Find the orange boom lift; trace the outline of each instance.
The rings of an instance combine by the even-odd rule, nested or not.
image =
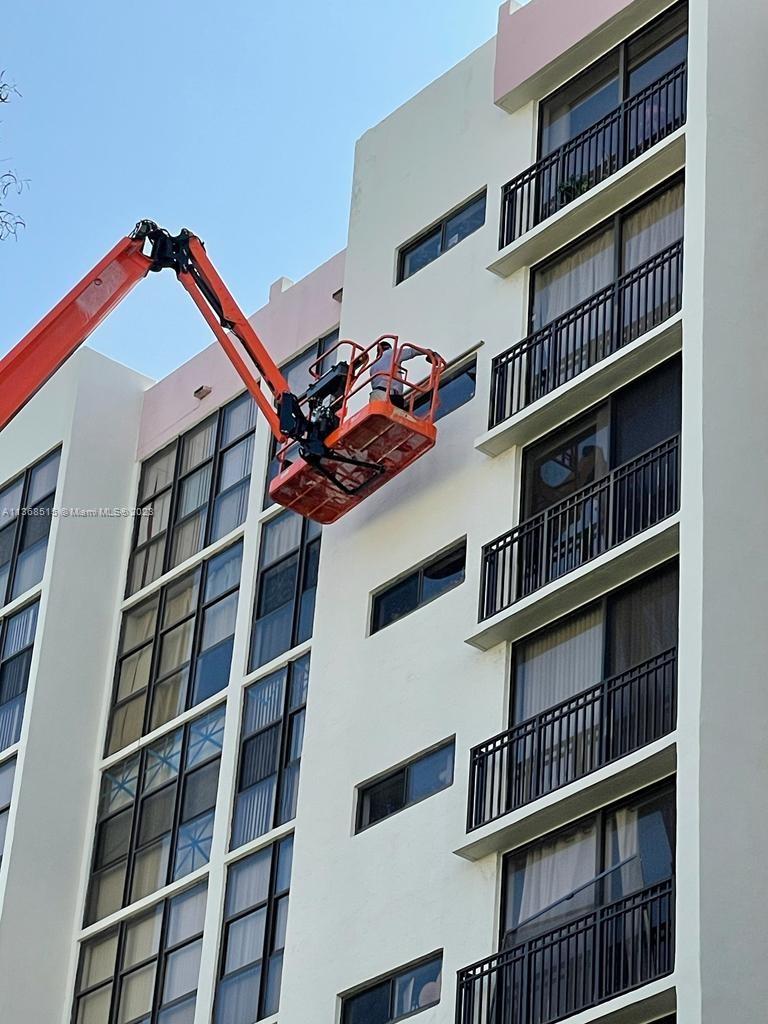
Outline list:
[[[269,487],[272,500],[322,524],[333,522],[431,448],[436,440],[435,418],[439,380],[446,363],[436,352],[409,344],[409,354],[415,350],[427,367],[426,377],[411,382],[400,365],[400,345],[396,336],[386,335],[367,347],[343,340],[309,369],[313,381],[303,395],[292,394],[284,377],[213,266],[200,239],[185,229],[175,236],[145,219],[78,283],[66,297],[0,361],[0,430],[5,427],[101,322],[150,271],[172,269],[197,306],[261,410],[278,444],[279,471]],[[366,402],[362,391],[370,385],[372,357],[382,339],[393,345],[391,368],[374,374],[378,400]],[[339,360],[323,373],[332,352]]]

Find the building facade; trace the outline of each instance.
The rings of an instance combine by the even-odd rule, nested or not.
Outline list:
[[[440,351],[449,364],[439,391],[437,447],[339,522],[323,529],[269,502],[276,447],[234,371],[215,344],[157,383],[83,348],[2,433],[0,467],[0,1021],[22,1024],[390,1024],[415,1015],[423,1024],[752,1023],[765,1019],[764,792],[768,781],[766,575],[761,569],[766,415],[763,345],[766,293],[760,257],[768,206],[761,180],[768,125],[759,104],[768,10],[749,0],[534,0],[502,5],[496,36],[358,140],[347,249],[295,284],[281,278],[252,320],[298,394],[340,336],[367,342],[386,331]]]

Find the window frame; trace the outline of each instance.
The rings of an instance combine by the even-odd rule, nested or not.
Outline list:
[[[241,711],[241,722],[230,833],[229,850],[234,851],[295,819],[296,812],[281,822],[280,813],[286,770],[293,761],[288,762],[292,724],[303,712],[306,718],[308,687],[303,702],[291,709],[291,690],[297,665],[307,662],[307,675],[309,679],[311,656],[309,652],[289,661],[283,666],[254,681],[244,688]],[[275,728],[279,730],[276,770],[270,774],[275,776],[274,801],[269,826],[266,830],[235,845],[235,824],[240,794],[245,791],[241,787],[243,777],[245,748],[247,743]],[[245,714],[248,692],[274,677],[285,673],[280,719],[262,727],[257,731],[245,737]],[[300,768],[303,750],[302,738],[302,753],[297,760],[299,764],[297,790],[300,783]]]
[[[487,224],[487,186],[484,186],[467,199],[463,201],[408,241],[398,247],[396,257],[396,286],[411,278],[452,249],[459,245],[461,241],[480,230]],[[467,211],[482,199],[484,201],[483,220],[477,227],[451,246],[446,246],[446,233],[448,223]],[[413,252],[439,231],[439,250],[436,256],[421,267],[409,274],[405,273],[407,257]]]
[[[508,866],[514,858],[522,856],[535,847],[565,831],[578,828],[593,822],[595,826],[595,878],[601,897],[595,900],[595,906],[602,907],[611,901],[605,898],[605,876],[599,877],[606,870],[606,828],[608,817],[616,811],[637,801],[651,799],[666,792],[671,796],[675,825],[672,846],[672,878],[676,877],[677,866],[678,811],[677,788],[677,776],[673,773],[658,781],[633,791],[588,813],[548,831],[534,839],[504,853],[501,859],[501,880],[498,949],[504,949],[505,938],[508,933],[505,928],[510,890],[508,881],[510,873]]]
[[[224,444],[224,428],[228,411],[249,395],[247,389],[203,418],[165,445],[142,460],[137,489],[136,514],[131,539],[124,593],[124,597],[128,599],[150,588],[187,559],[174,564],[172,558],[174,539],[178,528],[205,508],[205,523],[202,546],[190,558],[198,556],[212,544],[222,540],[241,527],[247,516],[247,502],[245,516],[240,524],[216,539],[212,536],[216,504],[219,498],[234,490],[247,479],[249,502],[255,450],[255,438],[258,410],[252,398],[252,425],[243,433]],[[162,533],[163,554],[160,573],[152,580],[142,579],[142,585],[131,591],[131,581],[135,561],[161,537],[155,534],[139,544],[138,540],[143,517],[140,511],[153,504],[161,495],[169,493],[169,507],[167,523]],[[183,483],[206,465],[211,465],[211,476],[206,503],[177,521]],[[191,469],[182,472],[184,441],[215,417],[213,453]],[[226,454],[247,439],[251,437],[250,473],[222,491],[218,490],[222,467]],[[145,498],[141,499],[147,466],[159,456],[174,449],[172,478],[170,482]]]
[[[356,835],[366,831],[378,824],[452,787],[455,783],[456,755],[456,735],[454,734],[411,757],[399,765],[362,782],[355,787],[355,797],[356,801],[354,834]],[[433,755],[453,747],[453,753],[450,782],[432,792],[410,801],[407,798],[409,779],[409,771]],[[364,821],[365,797],[367,791],[400,775],[402,773],[404,777],[404,802],[400,807],[375,821]]]
[[[23,728],[26,705],[26,698],[28,691],[31,672],[31,664],[37,639],[37,627],[39,619],[40,603],[40,595],[24,603],[9,613],[0,617],[0,680],[2,676],[2,670],[7,662],[19,658],[27,652],[30,652],[30,661],[23,690],[15,698],[0,704],[0,710],[23,694],[24,696],[18,729],[19,734],[16,739],[4,747],[0,747],[0,754],[18,744],[20,740],[20,733]],[[32,641],[6,658],[3,653],[5,645],[8,627],[8,623],[27,612],[35,606],[35,626]]]
[[[198,705],[193,700],[195,671],[202,653],[201,644],[206,612],[212,607],[228,599],[234,594],[238,594],[237,607],[242,579],[243,540],[240,539],[203,559],[198,565],[162,584],[145,597],[123,610],[121,617],[113,680],[104,745],[104,758],[116,755],[128,745],[169,724],[182,714]],[[190,660],[188,664],[187,691],[183,708],[166,722],[152,727],[152,711],[154,697],[158,684],[170,679],[179,668],[160,677],[160,665],[163,638],[186,622],[193,622]],[[140,737],[110,751],[115,712],[137,698],[136,692],[118,699],[121,668],[124,662],[151,645],[151,653]],[[206,601],[205,593],[211,563],[224,554],[232,552],[240,547],[240,567],[237,583]],[[200,577],[194,611],[163,627],[163,619],[169,591],[199,573]],[[122,647],[127,617],[143,605],[158,601],[152,637],[126,649]],[[225,691],[228,679],[218,692]]]
[[[522,524],[532,518],[546,514],[546,508],[531,514],[527,513],[530,485],[529,475],[531,452],[543,447],[546,441],[553,441],[558,437],[575,436],[582,426],[596,420],[598,416],[604,416],[607,436],[606,447],[608,454],[608,474],[617,468],[615,448],[616,436],[616,410],[619,397],[641,381],[657,373],[669,372],[673,364],[677,363],[682,367],[682,355],[679,351],[672,354],[643,373],[627,382],[587,409],[524,446],[521,452],[519,510],[518,523]]]
[[[443,998],[442,979],[444,963],[444,949],[440,948],[428,954],[344,992],[340,994],[341,1007],[340,1018],[341,1024],[347,1024],[346,1015],[346,1009],[349,1001],[365,993],[386,983],[390,986],[389,1002],[391,1014],[394,1009],[395,984],[402,977],[435,961],[440,960],[441,993],[438,999],[426,1005],[396,1017],[390,1016],[385,1024],[398,1024],[402,1021],[409,1019],[421,1012],[439,1005]]]
[[[534,319],[537,275],[549,269],[566,258],[586,243],[612,228],[613,236],[613,282],[617,282],[624,272],[622,268],[623,256],[623,230],[625,221],[643,207],[649,204],[662,195],[682,184],[685,189],[685,169],[681,169],[637,199],[625,206],[555,252],[530,267],[528,278],[528,297],[526,317],[526,329],[529,335],[544,329],[547,325],[536,329]]]
[[[436,422],[470,403],[477,396],[477,351],[471,354],[460,358],[448,366],[441,376],[437,390],[438,398],[434,421]],[[441,390],[470,370],[474,370],[474,389],[471,396],[445,412],[441,412],[439,398]],[[430,390],[414,398],[412,413],[417,416],[421,410],[429,410],[431,406],[433,391]]]
[[[155,964],[152,1005],[149,1016],[153,1021],[162,1012],[185,1002],[194,994],[196,1000],[199,989],[202,958],[198,970],[198,980],[194,993],[186,993],[167,1003],[162,1004],[162,996],[167,972],[167,964],[172,954],[203,940],[204,928],[172,945],[166,945],[173,904],[179,898],[183,899],[197,890],[205,891],[206,907],[208,898],[208,879],[195,883],[124,918],[114,925],[92,935],[78,943],[78,956],[72,1005],[71,1024],[76,1024],[80,1001],[110,985],[109,1021],[116,1021],[125,978]],[[162,910],[157,952],[126,967],[121,962],[125,952],[127,931],[142,918],[161,906]],[[81,989],[85,961],[84,950],[93,943],[106,940],[113,936],[117,938],[112,974],[107,978]]]
[[[10,813],[13,802],[13,791],[15,783],[15,776],[17,765],[17,757],[15,754],[10,757],[0,761],[0,772],[2,772],[10,766],[11,774],[11,781],[10,792],[7,803],[0,803],[0,821],[2,821],[4,816],[6,821],[5,829],[0,837],[0,866],[2,864],[7,836],[7,824],[10,819]]]
[[[18,568],[19,555],[22,551],[21,545],[27,522],[30,517],[25,513],[32,508],[38,508],[50,500],[53,504],[58,490],[63,445],[57,445],[44,455],[3,483],[0,487],[0,492],[11,488],[21,480],[22,486],[19,503],[19,510],[13,523],[2,525],[2,534],[7,530],[13,532],[10,557],[8,561],[9,571],[4,593],[0,593],[0,609],[23,597],[28,591],[39,585],[44,574],[53,515],[48,515],[48,531],[46,537],[46,555],[43,565],[43,574],[38,582],[15,596],[13,594]],[[54,455],[58,456],[58,463],[56,471],[56,481],[52,490],[44,493],[32,507],[28,505],[31,481],[34,471]]]
[[[629,70],[628,53],[630,46],[638,41],[645,33],[653,31],[663,20],[674,18],[678,11],[688,6],[688,0],[679,0],[644,24],[613,47],[593,60],[583,68],[549,93],[538,100],[537,109],[536,162],[545,158],[543,151],[544,121],[544,107],[572,86],[574,82],[587,73],[600,63],[615,54],[617,58],[618,96],[617,108],[628,99]],[[690,33],[690,11],[686,19],[686,34]]]
[[[261,525],[250,630],[248,657],[248,673],[260,670],[277,658],[281,658],[312,637],[314,625],[314,609],[313,605],[312,626],[308,636],[302,640],[298,639],[301,614],[301,603],[303,594],[313,588],[304,586],[304,580],[309,562],[310,548],[316,544],[320,549],[322,537],[322,528],[315,522],[304,517],[289,509],[284,509],[276,514],[267,518]],[[258,615],[258,609],[261,603],[264,574],[274,570],[298,555],[293,596],[291,600],[292,612],[290,638],[290,645],[281,651],[275,653],[268,659],[258,663],[255,658],[256,625],[272,613]],[[280,519],[291,516],[298,516],[301,520],[300,540],[298,546],[283,554],[268,564],[262,565],[262,557],[266,547],[264,541],[265,534],[271,525]]]
[[[228,974],[226,973],[227,943],[229,932],[233,924],[266,907],[264,934],[262,945],[261,970],[259,978],[259,992],[254,1021],[258,1022],[276,1011],[263,1012],[267,990],[268,971],[263,969],[275,952],[270,950],[275,937],[275,928],[277,921],[277,905],[282,900],[287,900],[289,913],[294,849],[294,833],[290,832],[269,844],[229,862],[227,866],[219,936],[212,1018],[213,1024],[217,1024],[220,1001],[220,985],[226,978],[235,976],[252,968],[256,961],[241,966]],[[270,872],[266,899],[230,914],[227,910],[230,880],[232,869],[249,860],[264,854],[264,850],[270,850]],[[281,850],[290,846],[291,869],[287,889],[277,889],[277,879]],[[282,984],[278,993],[278,1004],[282,989]]]
[[[168,731],[151,743],[144,744],[140,749],[117,761],[100,772],[98,802],[94,826],[84,912],[84,927],[90,927],[105,918],[92,916],[92,906],[95,890],[94,879],[124,862],[125,868],[122,891],[121,906],[109,913],[117,913],[150,896],[165,886],[186,877],[191,871],[174,879],[181,827],[207,813],[212,813],[214,827],[217,804],[216,797],[211,807],[184,821],[183,813],[189,778],[196,773],[218,762],[217,795],[220,782],[222,748],[191,766],[186,765],[192,728],[208,717],[221,713],[221,729],[223,734],[226,705],[225,700],[194,719]],[[137,860],[142,852],[157,844],[165,836],[171,838],[164,881],[152,892],[136,897],[132,896]],[[145,777],[149,755],[153,747],[178,731],[182,733],[179,752],[179,765],[175,775],[147,791],[145,785]],[[132,802],[104,815],[101,811],[102,791],[106,776],[123,765],[127,765],[133,758],[137,758],[135,791]],[[96,867],[100,840],[103,826],[126,812],[131,807],[131,817],[126,854]],[[171,789],[175,789],[171,828],[141,843],[140,836],[146,802]]]
[[[573,611],[548,623],[543,627],[528,634],[513,643],[511,648],[507,723],[509,729],[515,729],[529,718],[516,719],[519,683],[518,676],[518,667],[521,648],[551,630],[562,627],[600,607],[602,616],[602,624],[601,679],[594,680],[595,684],[609,677],[610,642],[615,628],[613,606],[615,600],[628,591],[669,572],[677,571],[678,629],[679,635],[679,605],[680,591],[679,568],[679,555],[674,555],[625,583],[582,605]]]
[[[371,593],[368,620],[369,626],[368,635],[372,636],[405,618],[462,585],[466,580],[467,537],[464,536],[426,559],[415,567],[383,584]],[[408,611],[382,625],[376,625],[377,603],[383,595],[400,586],[414,576],[418,577],[417,587],[419,596],[416,604]],[[423,599],[423,589],[424,573],[456,553],[457,556],[463,548],[464,554],[464,566],[462,579],[441,593]]]

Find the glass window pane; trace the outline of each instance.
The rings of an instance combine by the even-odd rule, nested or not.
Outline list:
[[[78,1002],[77,1024],[109,1024],[109,1016],[112,994],[112,984],[81,998]]]
[[[244,966],[252,964],[261,960],[264,952],[264,943],[267,909],[264,907],[233,922],[227,929],[225,968],[226,973],[231,973]]]
[[[194,619],[190,619],[170,631],[163,636],[161,643],[161,651],[159,667],[159,675],[164,675],[188,663],[191,657],[194,632]]]
[[[274,916],[273,936],[271,946],[272,951],[280,950],[284,949],[287,930],[287,923],[289,900],[287,896],[276,901]]]
[[[109,865],[127,856],[129,844],[131,827],[133,816],[132,809],[127,809],[104,822],[98,827],[94,863],[96,869]]]
[[[373,608],[373,632],[381,629],[412,611],[418,606],[419,582],[418,573],[414,573],[374,597]]]
[[[617,868],[607,878],[607,899],[616,900],[646,887],[672,878],[674,859],[674,790],[670,788],[631,801],[609,813],[606,822],[606,865]]]
[[[523,520],[567,498],[582,488],[606,475],[610,466],[610,456],[607,406],[603,406],[577,425],[560,430],[525,450],[523,471],[524,481]]]
[[[543,267],[532,272],[532,293],[533,297],[531,331],[537,331],[612,283],[615,277],[613,228],[608,228],[597,235],[589,237],[585,241]]]
[[[425,567],[422,571],[422,585],[421,604],[444,593],[463,582],[465,573],[466,548],[463,544],[458,551],[451,552],[439,560]]]
[[[596,63],[572,80],[552,97],[542,102],[541,126],[541,157],[552,152],[611,112],[619,104],[618,54],[614,52]]]
[[[225,536],[244,522],[247,513],[250,480],[246,479],[236,487],[217,497],[214,508],[211,541],[217,540]]]
[[[187,687],[189,668],[187,667],[167,678],[153,688],[152,702],[151,729],[157,728],[170,721],[183,711],[186,707]]]
[[[622,220],[623,264],[623,271],[626,272],[642,264],[683,237],[684,215],[684,185],[681,183],[665,191]],[[646,295],[645,300],[650,305],[652,297]],[[630,317],[633,311],[628,310]]]
[[[230,868],[227,882],[226,913],[227,917],[231,917],[239,912],[259,905],[267,900],[271,866],[272,848],[267,848],[237,862]]]
[[[160,791],[145,798],[142,802],[138,841],[142,845],[155,839],[172,829],[176,796],[176,785],[171,785]]]
[[[157,954],[159,947],[164,905],[160,904],[148,913],[129,922],[125,930],[122,966],[125,969],[135,966],[153,957]]]
[[[195,1013],[196,997],[193,995],[188,999],[162,1010],[159,1014],[157,1020],[157,1024],[194,1024]]]
[[[144,792],[149,792],[175,778],[179,773],[183,730],[179,729],[157,741],[147,748],[143,780]]]
[[[636,457],[644,452],[679,433],[681,424],[681,360],[675,357],[651,372],[637,379],[616,394],[614,410],[614,447],[615,465],[619,465]]]
[[[236,439],[254,428],[257,416],[257,406],[250,394],[246,393],[223,408],[223,418],[222,444],[226,446]]]
[[[218,785],[219,767],[218,759],[190,773],[186,778],[184,786],[184,794],[182,808],[182,821],[188,821],[215,806]]]
[[[10,804],[15,770],[15,758],[0,765],[0,807],[6,807]]]
[[[274,818],[274,809],[276,782],[276,776],[273,774],[237,794],[232,832],[231,847],[234,849],[267,832],[272,826]]]
[[[206,505],[209,499],[211,486],[211,463],[203,467],[182,480],[179,487],[175,519],[178,522],[184,519],[194,511]]]
[[[473,398],[476,391],[476,358],[471,363],[458,370],[452,371],[445,375],[441,381],[438,390],[438,396],[435,414],[435,421],[449,414]],[[416,399],[413,407],[415,415],[425,415],[431,407],[432,392]]]
[[[217,417],[214,415],[184,435],[182,441],[183,449],[181,467],[182,474],[186,473],[213,455],[215,440]]]
[[[390,1012],[391,982],[386,981],[358,995],[350,997],[344,1002],[343,1024],[389,1024],[392,1018]]]
[[[124,862],[112,868],[108,868],[92,879],[89,906],[88,922],[91,923],[109,915],[122,907],[123,903],[123,891],[125,880],[126,866]]]
[[[138,853],[135,858],[131,900],[134,901],[157,890],[166,884],[168,873],[168,863],[171,841],[170,835],[166,835],[163,839]]]
[[[309,655],[306,655],[291,664],[291,680],[289,710],[294,710],[306,703],[308,691],[310,660]]]
[[[138,526],[136,545],[141,545],[153,538],[163,534],[168,524],[170,508],[171,491],[169,490],[142,506]]]
[[[280,748],[280,726],[274,726],[258,734],[244,743],[241,756],[240,779],[240,786],[244,789],[256,784],[277,771]]]
[[[197,990],[202,944],[202,938],[168,955],[166,961],[162,1000],[165,1004]]]
[[[132,556],[130,570],[129,594],[133,594],[161,576],[163,571],[163,562],[165,550],[165,539],[161,539],[150,544],[146,548]]]
[[[253,436],[249,436],[223,454],[221,461],[218,491],[223,491],[232,486],[239,481],[250,475],[253,456]]]
[[[260,553],[260,565],[264,567],[270,565],[298,548],[301,542],[302,524],[302,518],[294,512],[286,511],[277,516],[264,525],[261,536]]]
[[[163,628],[168,627],[180,621],[193,613],[197,604],[200,575],[200,569],[163,588],[165,594],[163,616]]]
[[[38,505],[42,498],[55,492],[61,452],[57,451],[33,468],[30,477],[30,484],[27,499],[28,506]]]
[[[439,958],[415,968],[395,979],[395,990],[394,1013],[395,1018],[400,1017],[436,1003],[440,1000],[442,965],[442,958]]]
[[[439,226],[435,231],[404,250],[401,255],[401,279],[406,279],[436,259],[441,254],[441,241],[442,231]]]
[[[118,678],[117,697],[118,701],[144,690],[148,686],[153,649],[153,645],[149,644],[120,661]]]
[[[208,561],[206,573],[206,583],[204,599],[207,603],[239,584],[242,558],[242,542],[232,546]]]
[[[389,816],[405,806],[406,794],[406,772],[402,771],[368,787],[361,794],[362,802],[361,827],[372,824]]]
[[[216,1002],[215,1017],[216,1024],[253,1024],[258,1014],[259,995],[262,966],[258,965],[239,974],[221,980],[218,987]]]
[[[278,849],[278,866],[276,874],[275,887],[275,893],[287,892],[290,886],[290,881],[292,868],[293,850],[293,835],[280,842]]]
[[[408,802],[415,802],[450,786],[453,782],[454,760],[454,743],[425,756],[409,766],[407,774],[407,793],[406,797]]]
[[[193,767],[221,753],[223,738],[226,707],[222,705],[204,716],[192,722],[189,727],[189,739],[186,765],[188,769]]]
[[[246,694],[243,724],[243,735],[248,736],[258,731],[267,725],[279,721],[283,712],[283,695],[287,669],[282,669],[270,675],[247,689]]]
[[[124,977],[122,981],[118,1017],[118,1024],[128,1024],[145,1014],[149,1014],[152,1007],[153,992],[156,964],[152,963]]]
[[[158,602],[158,598],[154,597],[153,599],[143,602],[125,613],[123,617],[122,638],[120,647],[121,651],[131,650],[135,647],[152,639],[154,635]]]
[[[445,228],[445,248],[450,249],[466,237],[484,225],[486,209],[486,197],[484,193],[447,220]]]
[[[104,772],[102,776],[99,809],[99,816],[111,814],[124,807],[132,805],[136,794],[137,788],[139,756],[135,755]]]
[[[676,563],[659,572],[648,575],[633,586],[624,589],[615,594],[610,602],[609,661],[609,675],[614,675],[625,671],[676,646],[678,633],[678,568]]]
[[[81,948],[81,970],[78,988],[82,991],[111,979],[114,973],[118,938],[117,932],[113,932],[105,937],[99,937],[84,944]]]
[[[238,595],[236,591],[227,597],[215,603],[205,610],[203,621],[201,649],[206,650],[214,646],[234,634],[238,600]]]
[[[108,753],[113,753],[141,737],[143,729],[145,702],[145,695],[143,694],[113,710],[111,722],[109,746]]]
[[[176,857],[173,879],[183,877],[208,863],[212,844],[214,817],[214,812],[210,811],[180,826],[178,834]]]
[[[647,30],[628,43],[629,88],[628,95],[632,97],[686,60],[687,52],[687,25],[688,9],[686,4],[660,19]]]
[[[176,455],[176,441],[169,446],[143,463],[139,493],[139,499],[142,503],[151,496],[172,484]]]
[[[282,975],[283,953],[278,951],[271,955],[267,963],[267,976],[264,993],[263,1011],[265,1016],[276,1013],[279,1008],[280,988]]]
[[[5,635],[2,653],[3,659],[7,659],[33,644],[38,615],[39,601],[35,602],[24,609],[9,617],[5,621]]]
[[[0,492],[0,528],[11,522],[18,516],[21,504],[23,487],[23,475],[15,481],[11,483]]]
[[[206,885],[201,885],[193,888],[171,900],[166,946],[172,947],[193,936],[202,933],[204,924],[207,894]]]
[[[219,644],[200,654],[196,664],[193,703],[197,704],[225,688],[228,683],[232,657],[233,637],[231,636]]]
[[[175,566],[180,564],[201,550],[204,545],[205,528],[207,512],[203,509],[176,527],[174,531],[171,563]]]

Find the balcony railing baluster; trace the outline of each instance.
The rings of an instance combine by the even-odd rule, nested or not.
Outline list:
[[[500,250],[632,161],[686,122],[687,64],[683,62],[562,146],[543,158],[503,186],[499,246]]]
[[[677,656],[673,648],[579,693],[491,738],[471,750],[467,827],[468,832],[487,824],[532,801],[580,778],[672,732],[676,722]]]
[[[579,375],[665,321],[682,307],[683,240],[680,239],[509,349],[494,358],[492,366],[489,429],[495,426]]]
[[[490,618],[550,582],[559,578],[673,514],[679,506],[679,438],[675,436],[612,471],[605,477],[591,484],[484,546],[482,554],[479,621]]]
[[[669,878],[587,913],[569,922],[458,971],[456,1014],[456,1024],[551,1024],[671,973],[674,967],[674,880]]]

